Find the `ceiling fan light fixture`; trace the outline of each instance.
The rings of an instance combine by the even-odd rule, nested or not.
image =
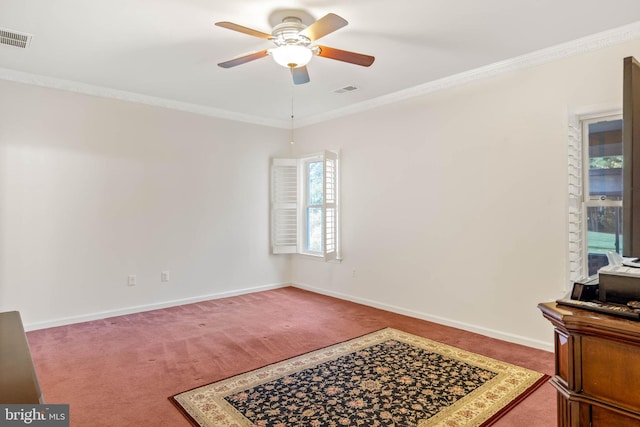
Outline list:
[[[308,47],[291,44],[289,45],[285,45],[269,50],[276,63],[287,68],[296,68],[306,66],[310,61],[314,53]]]
[[[271,41],[276,47],[246,54],[218,64],[221,68],[231,68],[267,56],[273,56],[276,63],[289,69],[294,85],[306,84],[310,81],[309,74],[306,66],[314,55],[330,59],[367,67],[374,63],[375,57],[349,51],[312,44],[317,40],[349,24],[345,19],[333,13],[329,13],[323,17],[309,24],[297,15],[302,14],[306,20],[312,20],[309,14],[303,11],[291,10],[281,10],[273,13],[271,18],[282,17],[282,22],[273,27],[271,34],[226,21],[216,22],[217,26],[242,33],[262,39]]]

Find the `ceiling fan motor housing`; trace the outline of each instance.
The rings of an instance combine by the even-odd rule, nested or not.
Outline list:
[[[288,45],[294,45],[307,47],[311,44],[311,40],[305,36],[298,34],[307,27],[301,22],[300,18],[291,16],[283,19],[283,22],[274,27],[272,31],[273,41],[278,47]]]

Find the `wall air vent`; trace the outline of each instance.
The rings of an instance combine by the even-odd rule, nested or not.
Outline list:
[[[352,85],[349,85],[335,90],[332,92],[337,93],[344,93],[354,91],[358,89],[357,87]]]
[[[8,45],[20,48],[27,48],[30,44],[32,37],[32,35],[24,33],[14,32],[16,31],[0,28],[0,44]]]

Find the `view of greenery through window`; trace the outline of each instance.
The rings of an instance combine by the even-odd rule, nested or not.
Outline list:
[[[587,247],[588,253],[589,275],[595,274],[599,268],[607,264],[606,254],[610,251],[622,252],[622,193],[623,189],[622,170],[622,119],[596,121],[588,125],[588,159],[589,169],[587,186],[588,190],[588,196],[585,201],[587,224]]]
[[[323,211],[322,206],[324,201],[323,190],[323,161],[314,161],[307,163],[307,175],[308,179],[307,188],[307,202],[306,213],[307,229],[306,250],[310,252],[315,252],[319,253],[323,251],[322,242],[322,234],[323,230],[322,223]]]

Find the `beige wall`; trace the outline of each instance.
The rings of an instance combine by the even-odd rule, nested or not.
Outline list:
[[[551,349],[551,328],[536,309],[536,303],[555,299],[567,292],[567,119],[570,114],[621,106],[622,58],[629,55],[640,56],[640,40],[513,72],[296,130],[295,153],[337,148],[342,152],[343,262],[327,264],[301,257],[270,256],[268,246],[268,158],[290,152],[287,131],[10,82],[0,82],[0,310],[20,309],[27,324],[35,327],[272,287],[291,280],[300,286],[537,347]],[[162,270],[171,270],[171,283],[159,283]],[[138,286],[125,286],[128,274],[137,274]]]
[[[269,158],[284,149],[288,152],[287,132],[175,111],[10,82],[0,80],[0,311],[18,309],[29,328],[149,308],[277,285],[287,281],[287,260],[269,255],[268,176]],[[160,283],[161,271],[170,270],[170,283]],[[137,275],[137,286],[127,287],[127,275]]]
[[[621,107],[622,61],[625,56],[640,55],[640,42],[633,42],[501,75],[458,87],[297,130],[297,152],[314,151],[328,144],[342,151],[343,263],[328,265],[304,258],[294,260],[294,281],[305,287],[537,347],[551,349],[552,331],[536,307],[537,303],[562,297],[567,290],[567,150],[568,116],[573,112],[595,111],[601,108]]]

